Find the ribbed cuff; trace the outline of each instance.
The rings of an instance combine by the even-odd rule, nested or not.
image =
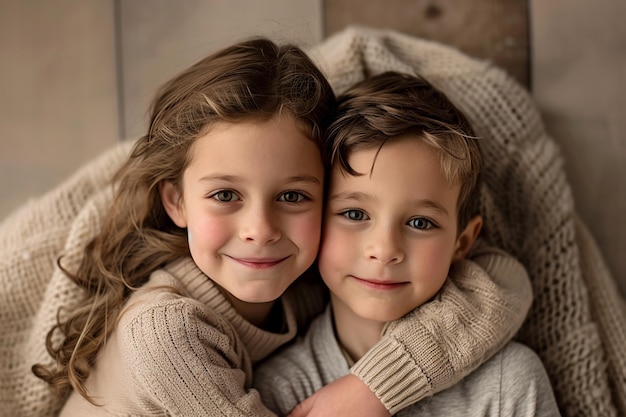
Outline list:
[[[393,415],[408,406],[432,394],[432,387],[424,371],[398,341],[391,337],[384,337],[363,357],[351,368],[351,373],[363,380],[377,396],[389,411]]]

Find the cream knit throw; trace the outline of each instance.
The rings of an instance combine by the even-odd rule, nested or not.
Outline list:
[[[502,71],[485,62],[472,59],[451,48],[389,31],[349,28],[309,51],[329,77],[338,94],[367,75],[389,70],[420,74],[444,91],[468,116],[481,139],[486,160],[484,210],[490,240],[517,256],[526,266],[533,281],[536,301],[518,338],[536,350],[543,360],[554,385],[560,407],[564,416],[626,416],[626,307],[594,241],[577,217],[558,148],[545,132],[537,110],[527,92]],[[46,195],[25,205],[0,223],[0,416],[54,416],[60,406],[43,383],[32,375],[30,368],[36,362],[50,363],[44,344],[45,335],[54,322],[58,306],[70,307],[81,294],[55,266],[57,255],[65,253],[64,264],[72,270],[78,264],[82,247],[97,231],[111,194],[107,181],[126,156],[131,143],[118,146],[86,166]]]

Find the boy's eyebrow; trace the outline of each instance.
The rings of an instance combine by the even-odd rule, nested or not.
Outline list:
[[[238,176],[225,174],[214,174],[202,177],[199,181],[202,182],[216,181],[221,181],[233,183],[238,182],[242,180],[242,178]],[[297,176],[288,177],[287,180],[288,183],[301,182],[307,182],[319,185],[321,185],[321,181],[317,177],[310,175],[295,175]]]
[[[372,200],[375,198],[371,195],[363,192],[336,192],[338,193],[331,194],[328,198],[328,200],[351,200],[360,202],[361,201]],[[411,206],[414,206],[426,208],[430,208],[435,210],[446,216],[450,215],[449,214],[448,210],[441,204],[434,200],[430,199],[416,199],[410,202]]]
[[[429,199],[417,199],[414,203],[418,206],[434,209],[444,215],[448,216],[449,214],[448,210],[442,205],[436,201]]]
[[[328,199],[345,200],[350,200],[361,201],[370,200],[374,197],[364,192],[350,192],[344,191],[346,192],[339,192],[329,195]]]

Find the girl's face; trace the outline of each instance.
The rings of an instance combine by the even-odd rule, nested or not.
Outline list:
[[[216,283],[236,299],[246,303],[265,303],[277,299],[295,279],[313,263],[317,255],[320,238],[323,203],[324,168],[317,145],[299,130],[290,117],[282,116],[266,121],[254,121],[231,124],[223,122],[211,126],[210,132],[193,144],[191,161],[183,175],[181,190],[166,182],[161,189],[163,203],[172,220],[180,227],[187,228],[191,255],[198,267]]]

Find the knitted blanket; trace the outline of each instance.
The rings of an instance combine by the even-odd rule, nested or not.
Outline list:
[[[516,256],[525,264],[533,282],[535,301],[518,338],[540,354],[548,371],[564,416],[626,416],[626,307],[592,237],[577,216],[559,149],[545,132],[539,114],[528,93],[501,70],[488,63],[470,58],[451,48],[394,32],[354,27],[347,29],[308,51],[328,76],[337,94],[369,75],[388,70],[419,74],[441,89],[466,113],[482,143],[486,166],[483,193],[483,211],[488,227],[487,238]],[[0,406],[0,414],[10,416],[55,416],[61,404],[30,371],[32,364],[52,362],[44,347],[46,332],[53,326],[58,307],[72,308],[81,293],[57,268],[56,259],[63,252],[65,266],[72,271],[79,264],[82,248],[98,231],[107,205],[111,199],[110,177],[127,155],[131,144],[125,143],[117,146],[79,170],[66,181],[45,195],[26,204],[0,223]]]

